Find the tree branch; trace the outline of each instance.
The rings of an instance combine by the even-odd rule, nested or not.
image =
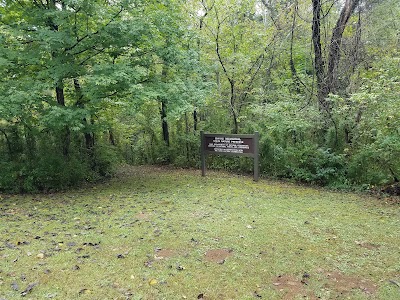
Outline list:
[[[78,38],[75,44],[71,46],[64,49],[64,52],[70,51],[80,44],[82,41],[88,38],[90,38],[100,33],[100,31],[107,27],[109,25],[121,14],[124,9],[122,6],[119,11],[101,28],[94,32],[86,35],[80,38]]]
[[[103,48],[99,50],[95,53],[91,55],[90,55],[85,59],[81,62],[80,61],[79,65],[84,65],[86,62],[99,54],[103,53],[106,49],[107,48]]]

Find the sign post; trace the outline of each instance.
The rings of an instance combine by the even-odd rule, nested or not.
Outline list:
[[[259,135],[258,131],[253,134],[221,134],[205,133],[201,130],[201,160],[202,176],[205,176],[206,168],[206,156],[211,154],[218,155],[227,155],[252,157],[254,161],[254,181],[258,181],[259,177]]]

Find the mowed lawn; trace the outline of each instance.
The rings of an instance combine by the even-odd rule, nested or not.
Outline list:
[[[151,167],[125,167],[114,179],[98,185],[72,191],[44,195],[0,196],[0,299],[116,299],[288,299],[400,299],[400,208],[398,204],[369,196],[335,192],[262,179],[256,183],[250,177],[211,171],[203,178],[198,170],[179,170]]]

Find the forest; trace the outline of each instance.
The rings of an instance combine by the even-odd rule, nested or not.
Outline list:
[[[379,189],[398,185],[400,172],[400,7],[396,0],[92,0],[0,0],[0,192],[31,192],[63,189],[111,176],[115,167],[122,163],[137,165],[158,164],[187,168],[200,168],[200,131],[227,133],[260,133],[260,171],[265,176],[343,189]],[[208,159],[209,168],[252,172],[252,161],[247,158],[214,156]]]

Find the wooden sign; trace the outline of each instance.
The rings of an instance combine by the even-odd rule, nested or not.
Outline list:
[[[226,155],[243,156],[252,157],[254,160],[254,180],[258,182],[259,172],[259,133],[255,131],[255,134],[221,134],[205,133],[201,130],[201,154],[202,176],[205,176],[206,164],[206,155],[214,154],[215,155]]]

